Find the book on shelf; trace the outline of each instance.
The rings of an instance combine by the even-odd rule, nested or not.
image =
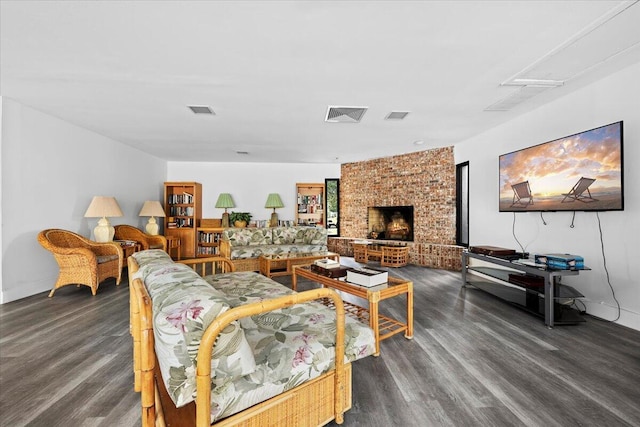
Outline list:
[[[183,194],[170,194],[167,196],[167,200],[169,204],[191,204],[194,202],[194,198],[193,194],[185,192],[181,193]]]
[[[352,268],[347,271],[346,281],[366,287],[370,287],[386,283],[388,280],[388,272],[371,268]]]

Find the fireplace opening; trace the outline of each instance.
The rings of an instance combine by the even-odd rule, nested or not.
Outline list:
[[[414,211],[413,206],[378,206],[374,207],[368,207],[368,238],[385,240],[413,241],[413,213]]]

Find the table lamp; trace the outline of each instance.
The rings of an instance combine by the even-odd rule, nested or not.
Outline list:
[[[111,226],[107,218],[108,217],[121,217],[123,214],[115,198],[114,197],[98,196],[94,196],[84,216],[88,218],[101,218],[98,222],[97,226],[93,229],[95,241],[100,242],[107,242],[112,241],[115,233],[114,227]]]
[[[159,235],[159,227],[156,221],[155,217],[165,217],[165,213],[160,202],[156,201],[145,201],[141,210],[138,216],[145,217],[150,217],[147,224],[145,228],[146,232],[151,235]]]
[[[229,193],[221,193],[219,196],[215,205],[216,208],[224,208],[225,210],[222,216],[221,225],[224,229],[230,227],[229,215],[227,211],[228,208],[234,208],[235,205],[231,196]]]
[[[264,208],[273,208],[273,212],[271,216],[270,223],[270,227],[276,227],[278,224],[278,217],[276,212],[276,208],[280,208],[285,207],[278,193],[272,193],[268,195],[268,198]]]

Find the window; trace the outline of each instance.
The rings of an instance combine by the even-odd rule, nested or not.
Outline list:
[[[328,236],[339,236],[339,179],[325,179],[326,214],[326,225],[328,232],[327,231]]]
[[[456,165],[456,241],[457,245],[468,247],[469,245],[469,161]]]

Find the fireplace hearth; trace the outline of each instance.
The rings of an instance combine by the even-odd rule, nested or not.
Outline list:
[[[368,208],[368,238],[374,239],[385,240],[413,241],[413,206],[377,206]]]

